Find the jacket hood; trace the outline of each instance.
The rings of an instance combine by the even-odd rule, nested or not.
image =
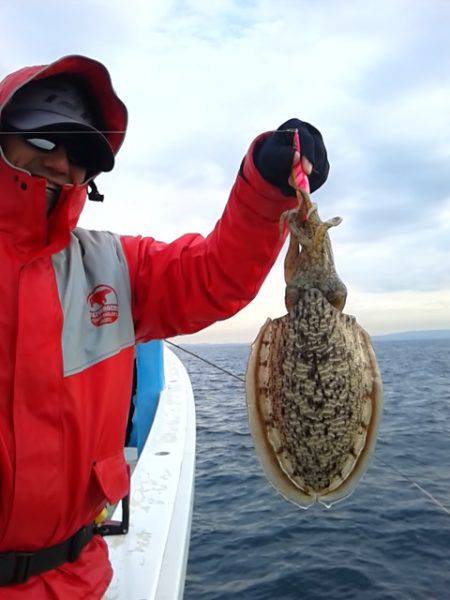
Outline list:
[[[64,247],[63,240],[67,243],[71,230],[75,227],[85,203],[87,182],[79,186],[65,185],[59,199],[49,218],[46,217],[45,198],[45,179],[33,177],[27,172],[10,164],[0,149],[0,232],[11,234],[16,244],[20,245],[24,251],[40,251],[45,246],[50,246],[53,252]],[[96,60],[79,55],[69,55],[50,64],[23,68],[9,75],[0,82],[0,117],[5,106],[14,94],[23,86],[31,81],[61,74],[74,75],[79,77],[84,81],[99,112],[105,127],[104,134],[116,155],[123,142],[127,123],[127,108],[114,91],[109,73],[105,66]]]

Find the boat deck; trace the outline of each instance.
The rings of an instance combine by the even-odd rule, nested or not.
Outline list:
[[[105,596],[105,600],[175,600],[182,597],[183,593],[189,543],[194,487],[195,461],[195,410],[192,389],[186,370],[174,353],[164,347],[164,362],[166,386],[161,395],[153,424],[145,446],[135,466],[131,480],[130,515],[130,528],[127,535],[106,537],[114,572],[113,580]],[[112,517],[120,520],[121,508],[119,504]],[[127,449],[128,459],[135,460],[133,449]]]

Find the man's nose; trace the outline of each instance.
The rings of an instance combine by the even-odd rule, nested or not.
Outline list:
[[[69,173],[70,169],[70,165],[66,149],[64,145],[60,144],[51,152],[44,156],[43,163],[46,168],[50,169],[59,174],[65,175]]]

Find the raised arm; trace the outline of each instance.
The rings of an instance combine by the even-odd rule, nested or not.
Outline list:
[[[212,232],[205,238],[197,234],[188,234],[168,244],[146,237],[123,237],[122,242],[129,266],[136,337],[137,342],[196,332],[219,320],[223,320],[235,314],[254,298],[276,259],[285,239],[285,232],[280,236],[279,221],[282,212],[296,205],[295,197],[282,192],[278,185],[268,182],[260,157],[264,144],[273,142],[273,134],[267,133],[260,136],[253,142],[243,162],[223,214]],[[293,161],[299,160],[291,151],[288,174]],[[259,160],[258,169],[254,159]]]

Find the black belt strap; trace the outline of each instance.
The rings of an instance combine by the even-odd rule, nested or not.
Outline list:
[[[22,583],[26,582],[30,576],[38,574],[55,568],[67,562],[72,562],[76,561],[85,545],[92,539],[95,532],[93,525],[88,525],[80,530],[69,539],[61,543],[51,547],[32,552],[18,552],[0,553],[0,586]]]

